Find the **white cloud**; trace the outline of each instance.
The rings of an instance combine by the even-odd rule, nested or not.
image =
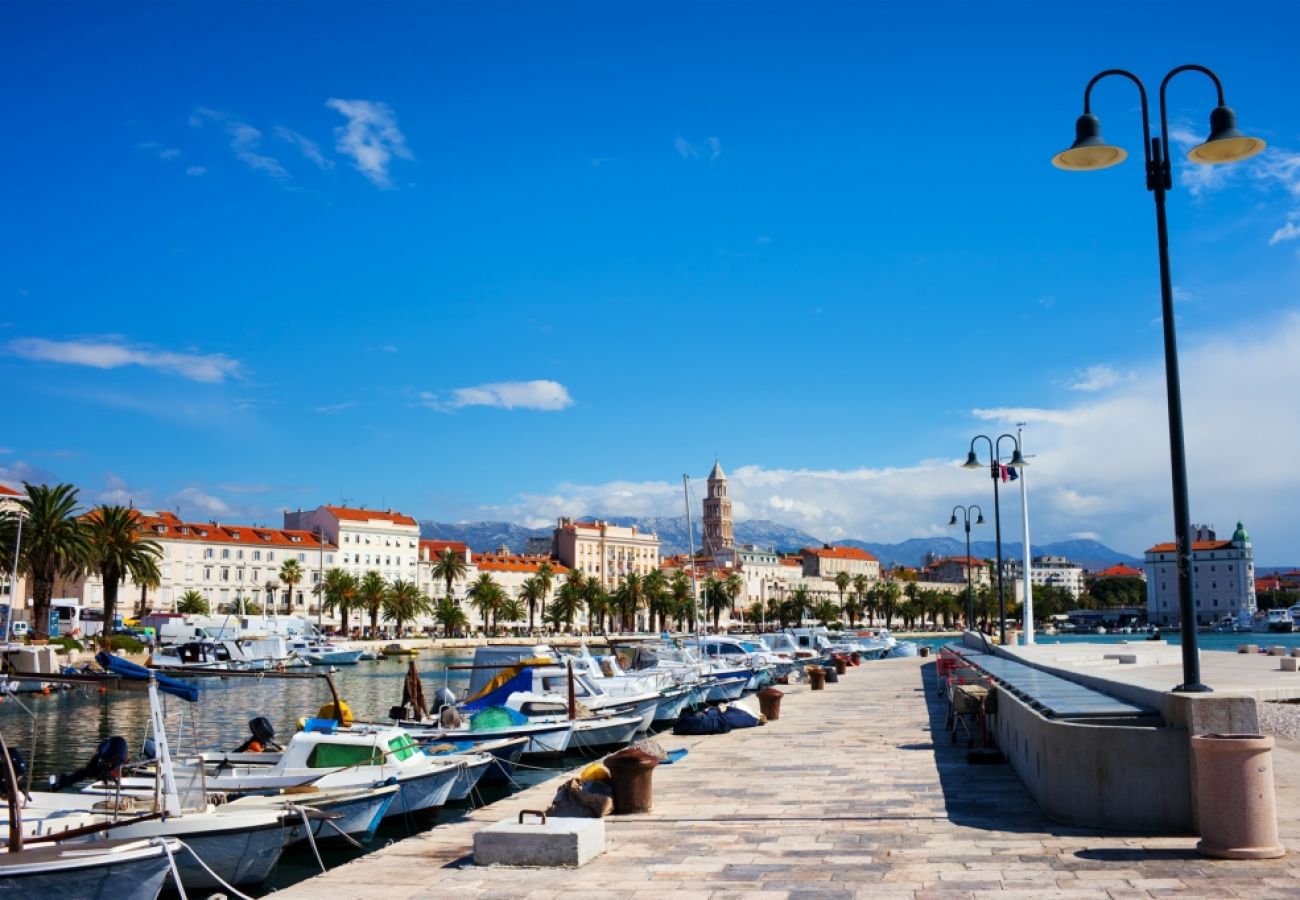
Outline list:
[[[1013,433],[1022,421],[1030,466],[1025,471],[1034,540],[1044,543],[1084,534],[1133,555],[1172,535],[1170,468],[1163,366],[1156,359],[1103,392],[1079,395],[1075,403],[1052,409],[1022,407],[972,410],[970,422],[956,431],[951,446],[937,447],[949,456],[896,467],[845,469],[773,469],[755,465],[727,467],[736,519],[771,519],[828,541],[849,538],[894,542],[917,536],[953,533],[945,527],[953,505],[975,502],[983,507],[989,526],[974,532],[979,539],[993,539],[993,506],[987,470],[972,472],[960,467],[973,433]],[[1294,529],[1294,498],[1300,495],[1300,469],[1294,465],[1292,448],[1300,445],[1300,417],[1292,415],[1294,386],[1300,383],[1300,313],[1207,341],[1184,335],[1182,374],[1190,495],[1194,520],[1229,532],[1240,518],[1254,537],[1257,561],[1266,566],[1300,562],[1300,537]],[[683,513],[680,481],[562,484],[546,494],[524,494],[498,506],[472,510],[478,518],[505,518],[538,526],[565,514],[679,516]],[[1003,535],[1005,540],[1019,540],[1020,503],[1018,486],[1002,491]],[[692,504],[698,512],[706,466],[701,467]]]
[[[1075,378],[1066,386],[1072,390],[1083,392],[1096,392],[1113,386],[1121,381],[1122,376],[1111,367],[1103,364],[1091,366],[1076,374]]]
[[[1282,242],[1300,238],[1300,225],[1293,221],[1287,223],[1273,234],[1269,241],[1269,246]]]
[[[558,411],[573,405],[573,401],[567,389],[560,383],[550,380],[492,383],[453,389],[448,399],[429,392],[419,393],[419,402],[426,407],[440,411],[449,411],[471,406],[484,406],[508,409],[531,409],[545,411]]]
[[[262,132],[258,129],[235,117],[223,112],[206,108],[199,108],[190,118],[190,125],[197,127],[202,126],[205,121],[213,121],[222,124],[229,139],[229,146],[234,155],[252,169],[263,173],[279,181],[289,180],[291,176],[276,158],[260,152]]]
[[[323,170],[328,170],[334,167],[333,161],[325,157],[321,151],[318,143],[295,131],[283,126],[277,126],[274,133],[277,139],[291,144],[297,147],[304,157]]]
[[[205,175],[209,169],[203,166],[190,166],[185,169],[185,174],[193,177]]]
[[[674,141],[675,148],[682,157],[688,159],[706,159],[710,162],[716,161],[722,153],[720,141],[717,137],[713,136],[706,138],[703,144],[693,144],[683,137],[679,136]]]
[[[364,100],[346,100],[331,97],[325,104],[347,118],[346,125],[335,128],[337,151],[352,158],[357,169],[379,188],[391,188],[389,165],[393,157],[409,160],[414,158],[406,144],[405,137],[399,129],[393,112],[384,102]]]
[[[223,518],[230,519],[236,509],[220,498],[205,492],[195,487],[187,487],[169,496],[169,506],[182,508],[182,518]]]
[[[84,366],[101,369],[113,369],[128,366],[137,366],[177,375],[190,380],[207,383],[218,383],[240,375],[241,363],[222,354],[193,354],[131,346],[114,339],[106,338],[66,341],[55,341],[38,338],[22,338],[10,341],[6,347],[11,354],[29,360]]]
[[[329,404],[313,407],[316,412],[327,415],[334,415],[344,411],[354,406],[354,402],[338,402],[340,403]]]

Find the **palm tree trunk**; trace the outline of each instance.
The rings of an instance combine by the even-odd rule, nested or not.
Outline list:
[[[104,613],[103,630],[101,636],[103,645],[105,650],[111,650],[111,638],[115,623],[118,589],[119,585],[117,579],[113,577],[104,577]]]

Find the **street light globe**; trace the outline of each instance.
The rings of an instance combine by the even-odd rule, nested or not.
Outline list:
[[[1099,118],[1086,112],[1076,121],[1076,139],[1070,148],[1055,155],[1052,159],[1053,165],[1064,170],[1086,171],[1107,168],[1118,164],[1126,159],[1127,153],[1124,149],[1106,144],[1100,133]]]
[[[983,467],[972,449],[968,454],[967,460],[963,463],[962,467],[969,469],[977,469]]]
[[[954,513],[951,517],[948,524],[950,527],[957,525],[957,519]]]
[[[1266,148],[1266,144],[1263,140],[1245,135],[1237,129],[1235,114],[1229,107],[1219,106],[1211,114],[1211,133],[1205,142],[1191,149],[1188,154],[1189,161],[1207,165],[1240,161],[1256,155]]]

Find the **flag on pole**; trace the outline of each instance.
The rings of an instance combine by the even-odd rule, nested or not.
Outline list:
[[[1017,480],[1019,476],[1015,468],[1005,465],[1000,465],[1001,475],[1001,481],[1004,483]]]

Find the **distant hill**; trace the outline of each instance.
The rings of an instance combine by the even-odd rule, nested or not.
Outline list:
[[[859,547],[873,554],[885,565],[920,566],[929,551],[944,557],[965,555],[965,541],[950,537],[932,538],[916,538],[895,544],[887,544],[847,540],[839,543],[848,546]],[[1094,540],[1070,540],[1031,546],[1033,556],[1062,556],[1090,571],[1100,570],[1122,562],[1140,567],[1143,560],[1114,550]],[[996,543],[992,541],[971,541],[971,554],[978,558],[996,558]],[[1020,557],[1022,553],[1022,542],[1002,541],[1003,559]]]
[[[511,523],[485,521],[461,523],[443,523],[427,521],[420,523],[422,538],[463,541],[477,552],[492,551],[504,544],[514,552],[522,552],[528,537],[550,537],[553,529],[549,527],[531,529]],[[868,550],[886,566],[920,566],[929,551],[941,556],[964,555],[964,540],[945,536],[932,538],[915,538],[893,544],[848,540],[836,543]],[[808,546],[820,546],[823,542],[813,535],[767,520],[751,520],[735,523],[735,537],[738,544],[752,544],[793,552]],[[1062,556],[1081,565],[1087,570],[1099,570],[1120,562],[1140,566],[1143,560],[1114,550],[1093,540],[1070,540],[1032,546],[1032,554]],[[687,537],[684,517],[609,517],[609,523],[656,533],[661,540],[661,551],[664,555],[687,552]],[[972,541],[971,553],[978,558],[995,558],[995,541]],[[1021,556],[1021,542],[1003,541],[1004,559]],[[694,546],[698,551],[701,541],[700,522],[693,518]]]

